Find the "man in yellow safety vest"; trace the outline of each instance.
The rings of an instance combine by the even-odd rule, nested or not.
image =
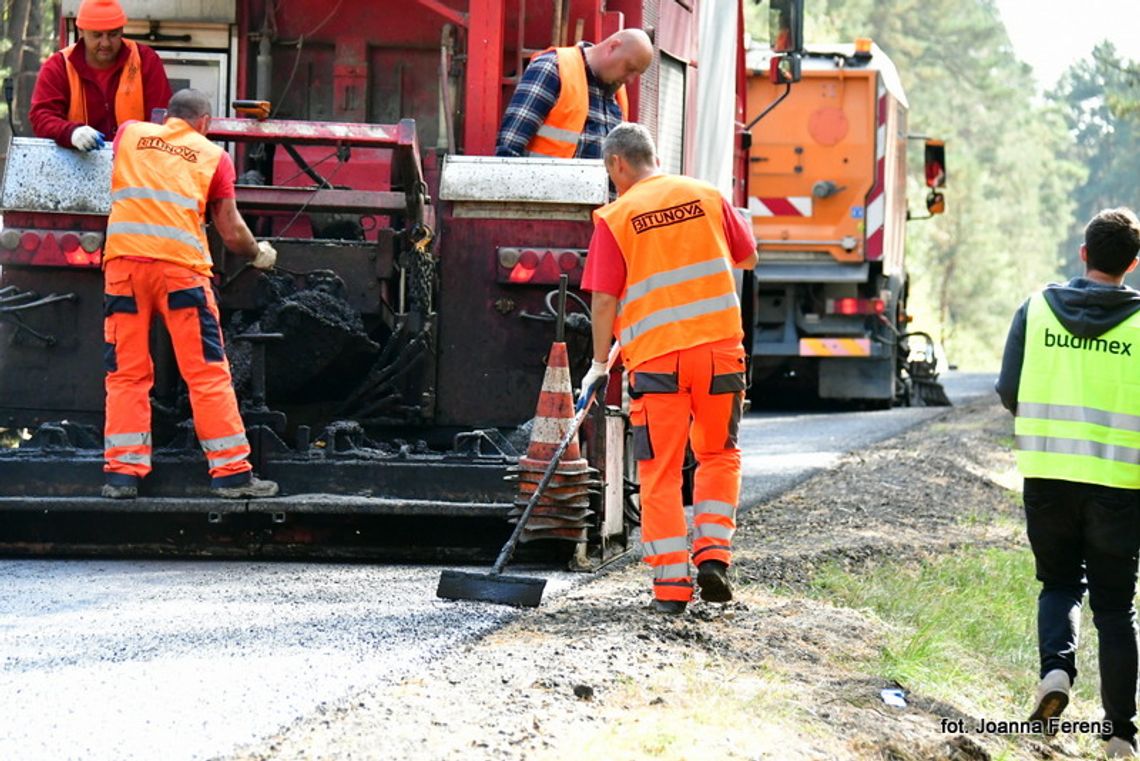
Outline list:
[[[1043,731],[1053,734],[1076,675],[1076,655],[1081,606],[1086,589],[1099,637],[1099,664],[1105,720],[1101,733],[1109,757],[1136,757],[1137,632],[1134,602],[1140,546],[1140,399],[1136,380],[1140,375],[1140,292],[1122,284],[1126,273],[1135,269],[1140,248],[1140,222],[1129,209],[1102,210],[1088,224],[1080,251],[1086,274],[1063,285],[1052,284],[1030,298],[1015,315],[1005,348],[1001,373],[996,387],[1004,405],[1015,414],[1015,447],[1018,466],[1025,479],[1024,500],[1028,535],[1042,588],[1038,598],[1038,637],[1041,679],[1030,721],[1041,721]]]

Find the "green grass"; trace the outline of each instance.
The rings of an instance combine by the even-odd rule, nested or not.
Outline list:
[[[813,582],[813,595],[840,606],[871,610],[891,627],[888,642],[870,668],[885,678],[896,680],[909,691],[948,702],[971,716],[1004,719],[1022,718],[1030,709],[1039,667],[1036,640],[1036,597],[1040,586],[1034,577],[1033,557],[1028,549],[967,550],[921,563],[888,563],[855,576],[835,567],[825,569]],[[1096,674],[1096,636],[1086,610],[1078,666],[1081,675],[1072,695],[1078,715],[1099,718],[1099,686]]]

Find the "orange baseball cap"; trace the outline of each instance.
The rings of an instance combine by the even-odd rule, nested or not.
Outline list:
[[[76,25],[80,30],[97,31],[109,31],[124,27],[127,21],[127,17],[118,0],[82,0],[78,10]]]

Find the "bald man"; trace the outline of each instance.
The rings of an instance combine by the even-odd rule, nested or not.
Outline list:
[[[584,42],[574,46],[548,49],[536,55],[523,74],[504,116],[497,139],[496,156],[544,156],[562,158],[602,158],[601,142],[613,127],[629,118],[629,110],[625,86],[642,74],[652,62],[654,51],[650,37],[641,29],[626,29],[617,32],[596,45]]]

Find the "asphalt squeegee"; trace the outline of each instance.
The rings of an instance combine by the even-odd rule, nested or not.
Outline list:
[[[511,534],[488,573],[479,573],[450,570],[443,570],[437,589],[436,596],[445,599],[479,601],[525,607],[537,607],[540,603],[547,579],[543,578],[503,575],[504,568],[511,558],[529,519],[551,481],[567,449],[574,440],[581,425],[589,411],[599,383],[590,388],[584,390],[575,407],[575,413],[565,434],[552,454],[550,462],[530,497]],[[619,345],[614,343],[607,360],[607,369],[613,368],[619,353]],[[562,301],[560,312],[564,309]]]

